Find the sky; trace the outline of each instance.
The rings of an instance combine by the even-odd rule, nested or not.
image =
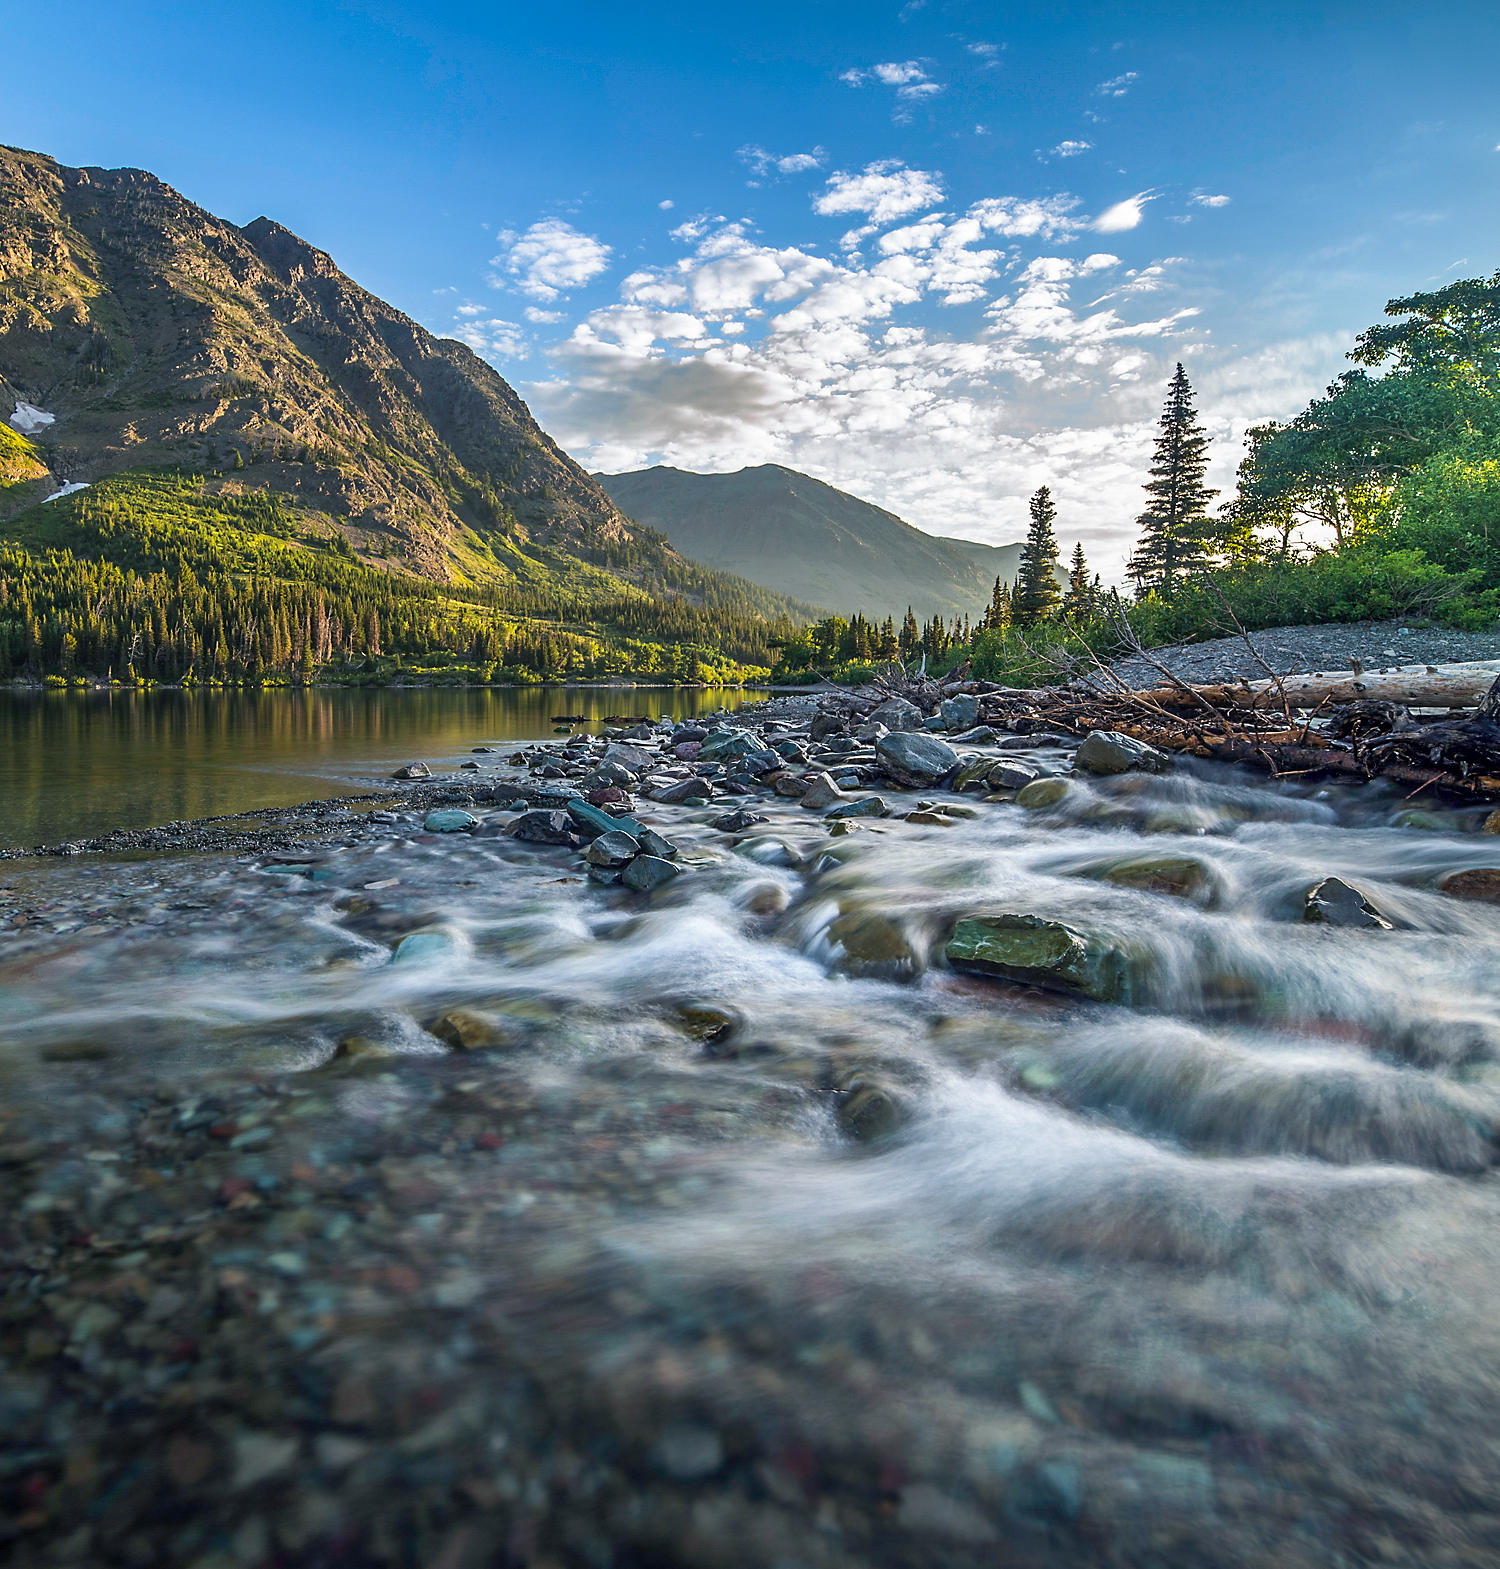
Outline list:
[[[1500,269],[1500,6],[1489,4],[1000,4],[953,0],[759,0],[753,5],[303,3],[81,4],[58,0],[8,20],[0,140],[79,165],[146,167],[208,210],[239,223],[267,214],[330,253],[351,277],[442,335],[465,340],[518,388],[548,432],[591,471],[669,464],[705,472],[782,462],[889,508],[924,530],[1001,544],[1023,533],[1029,494],[1049,484],[1065,549],[1077,538],[1109,579],[1128,555],[1167,377],[1184,362],[1213,442],[1212,483],[1230,491],[1247,425],[1292,415],[1346,366],[1342,355],[1391,298]]]

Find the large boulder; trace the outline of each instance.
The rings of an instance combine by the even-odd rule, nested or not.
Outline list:
[[[800,799],[800,805],[806,810],[822,810],[836,805],[845,799],[844,793],[829,774],[824,772],[814,776]]]
[[[681,875],[681,868],[670,861],[659,857],[643,854],[637,856],[625,867],[622,877],[623,884],[636,892],[650,892]]]
[[[923,733],[892,732],[878,739],[875,749],[877,760],[883,771],[899,784],[910,787],[932,786],[958,767],[959,759],[953,748],[936,736]]]
[[[612,765],[633,775],[638,775],[656,761],[656,754],[639,747],[612,741],[605,747],[601,765]],[[608,781],[612,783],[623,782],[616,778]]]
[[[924,722],[922,711],[908,699],[893,697],[875,708],[866,718],[865,725],[880,725],[890,732],[913,732],[922,730]]]
[[[979,699],[971,695],[959,695],[944,699],[939,708],[939,714],[944,728],[951,733],[958,733],[971,729],[979,722]]]
[[[1169,766],[1169,760],[1164,754],[1144,742],[1118,732],[1094,731],[1080,744],[1073,761],[1075,768],[1096,775],[1115,775],[1133,771],[1162,772]]]
[[[576,830],[584,836],[590,838],[616,831],[622,831],[638,839],[642,830],[638,819],[625,815],[614,815],[580,798],[575,797],[568,800],[566,810]]]
[[[1026,914],[1001,913],[960,919],[944,952],[954,969],[1106,1002],[1127,1003],[1135,998],[1143,972],[1140,957],[1106,935],[1081,930],[1065,923]]]
[[[759,735],[751,731],[726,728],[719,728],[709,733],[702,742],[698,756],[700,762],[721,761],[742,758],[767,750],[765,743]]]

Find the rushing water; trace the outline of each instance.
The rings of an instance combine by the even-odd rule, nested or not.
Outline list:
[[[354,793],[416,757],[439,769],[452,766],[476,744],[548,736],[554,715],[582,716],[591,727],[610,715],[691,716],[739,706],[757,695],[735,690],[578,687],[537,688],[277,689],[258,691],[0,691],[0,847],[60,843],[66,840]]]
[[[154,1195],[263,1194],[217,1254],[222,1335],[257,1336],[308,1431],[332,1421],[398,1458],[340,1462],[311,1447],[267,1507],[298,1519],[312,1494],[344,1525],[380,1513],[388,1486],[427,1488],[439,1439],[407,1417],[348,1418],[361,1378],[394,1392],[381,1411],[450,1410],[440,1487],[495,1501],[497,1563],[660,1564],[1454,1565],[1500,1562],[1500,1186],[1489,1172],[1500,1121],[1500,908],[1440,893],[1444,873],[1500,865],[1500,844],[1462,813],[1425,831],[1390,824],[1401,802],[1382,787],[1328,790],[1207,769],[1076,785],[1052,811],[983,803],[945,827],[876,820],[839,839],[791,802],[758,805],[773,821],[735,843],[708,826],[718,809],[661,811],[691,870],[648,902],[583,882],[577,856],[500,837],[424,835],[418,818],[362,830],[315,865],[162,862],[92,870],[17,862],[4,878],[33,923],[0,969],[8,1101],[30,1125],[65,1124],[77,1155],[49,1189],[101,1224],[137,1190],[120,1174],[154,1147]],[[1115,935],[1138,952],[1146,978],[1133,1008],[1089,1005],[953,973],[939,957],[954,916],[983,909],[1037,913]],[[1331,873],[1356,882],[1396,929],[1339,931],[1296,918],[1308,883]],[[857,911],[892,918],[905,953],[858,974],[829,927]],[[209,1173],[138,1130],[221,1121],[246,1148]],[[1109,869],[1140,855],[1194,859],[1201,872],[1192,899],[1116,886]],[[862,1144],[839,1134],[837,1110],[859,1086],[880,1086],[904,1113],[899,1130]],[[499,1044],[454,1063],[423,1026],[459,1007],[490,1019]],[[343,1231],[327,1218],[352,1177],[384,1198]],[[321,1378],[335,1389],[329,1418],[303,1396]],[[382,1284],[399,1264],[430,1296]],[[704,1043],[705,1006],[736,1022]],[[261,1085],[248,1122],[233,1085]]]

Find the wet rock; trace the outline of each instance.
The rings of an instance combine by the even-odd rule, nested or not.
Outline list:
[[[999,739],[998,733],[989,725],[978,725],[960,733],[952,735],[950,739],[955,744],[988,745],[995,744]]]
[[[1327,877],[1306,891],[1302,917],[1304,921],[1343,928],[1393,930],[1393,925],[1358,889],[1337,877]]]
[[[696,741],[685,741],[674,744],[673,753],[679,758],[685,761],[692,761],[697,759],[701,750],[701,744]]]
[[[857,1078],[842,1092],[835,1106],[835,1120],[840,1131],[847,1137],[863,1142],[885,1138],[898,1131],[906,1120],[905,1109],[897,1096],[884,1086]]]
[[[1166,894],[1187,899],[1206,907],[1216,902],[1219,889],[1218,879],[1209,866],[1194,857],[1152,856],[1136,856],[1103,864],[1084,874],[1121,886],[1148,892]]]
[[[845,715],[825,711],[816,715],[811,722],[809,730],[810,739],[815,743],[832,737],[843,735],[847,730],[849,724]]]
[[[514,1023],[496,1016],[467,1009],[455,1009],[444,1014],[425,1026],[428,1032],[457,1051],[475,1051],[515,1045],[519,1039],[519,1033]]]
[[[679,847],[673,842],[650,828],[644,828],[638,836],[640,848],[645,854],[667,860],[677,860],[680,854]]]
[[[1107,936],[1028,914],[1001,913],[960,919],[945,950],[946,959],[956,969],[1108,1002],[1130,1002],[1138,989],[1140,965],[1138,957]]]
[[[1097,775],[1114,775],[1133,771],[1162,772],[1170,765],[1166,755],[1144,742],[1117,732],[1094,731],[1082,743],[1075,754],[1073,762],[1075,768]]]
[[[958,767],[958,757],[951,746],[932,735],[894,732],[880,738],[876,745],[876,756],[880,765],[898,784],[913,787],[935,784]]]
[[[828,773],[824,772],[814,776],[800,799],[800,805],[806,810],[822,810],[842,802],[845,798],[843,792]]]
[[[392,963],[411,963],[430,962],[448,957],[455,951],[452,937],[445,931],[428,929],[410,933],[399,941],[392,955]]]
[[[1072,788],[1067,780],[1059,778],[1037,779],[1021,789],[1015,797],[1015,803],[1029,810],[1046,809],[1060,804],[1071,792]]]
[[[1438,885],[1442,892],[1456,898],[1486,902],[1500,903],[1500,869],[1480,868],[1452,872],[1441,878]]]
[[[711,826],[721,832],[731,834],[742,833],[753,827],[770,821],[765,815],[742,809],[725,814],[713,820]]]
[[[585,793],[608,788],[627,788],[634,784],[635,774],[630,770],[613,763],[599,763],[580,780],[580,787]]]
[[[867,717],[861,729],[871,726],[882,726],[889,732],[915,732],[921,730],[925,718],[917,706],[904,698],[893,697],[875,708]]]
[[[762,738],[754,732],[730,729],[718,729],[709,733],[701,744],[699,760],[705,762],[739,759],[768,750]],[[781,761],[778,755],[776,766]]]
[[[430,768],[424,762],[414,762],[401,766],[391,777],[398,780],[420,780],[432,777]]]
[[[994,766],[994,759],[982,757],[970,757],[962,763],[952,781],[952,788],[957,792],[974,791],[982,791],[987,788],[988,774]]]
[[[633,775],[637,775],[649,767],[655,760],[655,754],[642,748],[619,742],[610,742],[605,747],[601,765],[612,765]]]
[[[1486,835],[1495,835],[1500,834],[1500,810],[1495,810],[1488,813],[1482,823],[1479,831]]]
[[[679,876],[682,869],[671,861],[664,858],[642,854],[633,859],[622,873],[622,883],[634,891],[641,892],[651,892]]]
[[[512,836],[524,842],[554,845],[569,845],[572,841],[570,811],[558,810],[530,810],[514,821],[511,830]]]
[[[625,832],[638,840],[643,829],[641,824],[633,817],[626,815],[615,815],[605,810],[600,805],[572,797],[567,804],[566,811],[569,819],[578,832],[586,837],[592,838],[609,832]]]
[[[774,781],[775,794],[788,798],[799,799],[807,793],[811,786],[811,782],[803,776],[790,773],[784,773],[777,776]]]
[[[970,729],[977,724],[979,716],[979,702],[977,697],[970,695],[957,695],[943,700],[939,707],[939,716],[945,729],[954,734]]]
[[[642,847],[638,841],[623,831],[613,830],[599,835],[589,845],[585,853],[585,859],[589,865],[609,869],[623,868],[640,853]]]
[[[711,799],[712,787],[705,779],[691,778],[653,788],[647,792],[650,799],[665,804],[705,803]]]
[[[481,766],[477,763],[470,760],[460,764],[460,771],[479,771]]]
[[[437,809],[426,814],[423,825],[425,831],[432,833],[449,833],[470,831],[479,825],[479,819],[467,812],[459,809]]]
[[[687,1035],[709,1047],[725,1042],[742,1023],[739,1013],[715,1004],[693,1002],[682,1005],[678,1010],[677,1017],[682,1028]]]
[[[854,800],[843,800],[829,810],[827,815],[830,820],[837,821],[859,818],[877,818],[890,816],[890,808],[878,794]]]
[[[1417,808],[1407,808],[1393,814],[1390,820],[1391,826],[1426,832],[1451,833],[1461,830],[1461,819],[1449,814]]]
[[[922,826],[951,826],[952,820],[941,812],[931,808],[919,808],[903,815],[905,821]]]
[[[1018,759],[1005,759],[993,765],[985,777],[991,790],[1023,790],[1038,778],[1038,770],[1034,765]]]
[[[838,916],[828,927],[828,939],[843,950],[837,967],[845,973],[858,977],[907,981],[915,979],[925,970],[925,955],[899,921],[876,911],[851,911]]]

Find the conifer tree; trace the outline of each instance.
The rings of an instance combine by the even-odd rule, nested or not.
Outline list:
[[[1082,621],[1091,618],[1095,606],[1094,591],[1089,574],[1081,541],[1076,543],[1070,564],[1067,589],[1062,604],[1062,614],[1071,620]]]
[[[898,641],[900,653],[903,660],[910,661],[915,655],[921,643],[921,635],[911,606],[909,606],[904,619]]]
[[[1058,548],[1053,526],[1056,515],[1047,486],[1037,489],[1030,503],[1030,527],[1022,550],[1019,573],[1011,607],[1012,619],[1021,624],[1029,624],[1049,618],[1056,612],[1062,595],[1056,580]]]
[[[996,576],[991,599],[980,624],[980,630],[1002,630],[1009,624],[1011,611],[1009,587],[1000,576]]]
[[[1149,503],[1137,521],[1143,534],[1127,568],[1141,597],[1152,591],[1169,595],[1183,576],[1205,568],[1209,560],[1208,540],[1212,529],[1206,506],[1217,492],[1205,487],[1208,436],[1197,420],[1191,385],[1180,362],[1169,385],[1146,489]]]

